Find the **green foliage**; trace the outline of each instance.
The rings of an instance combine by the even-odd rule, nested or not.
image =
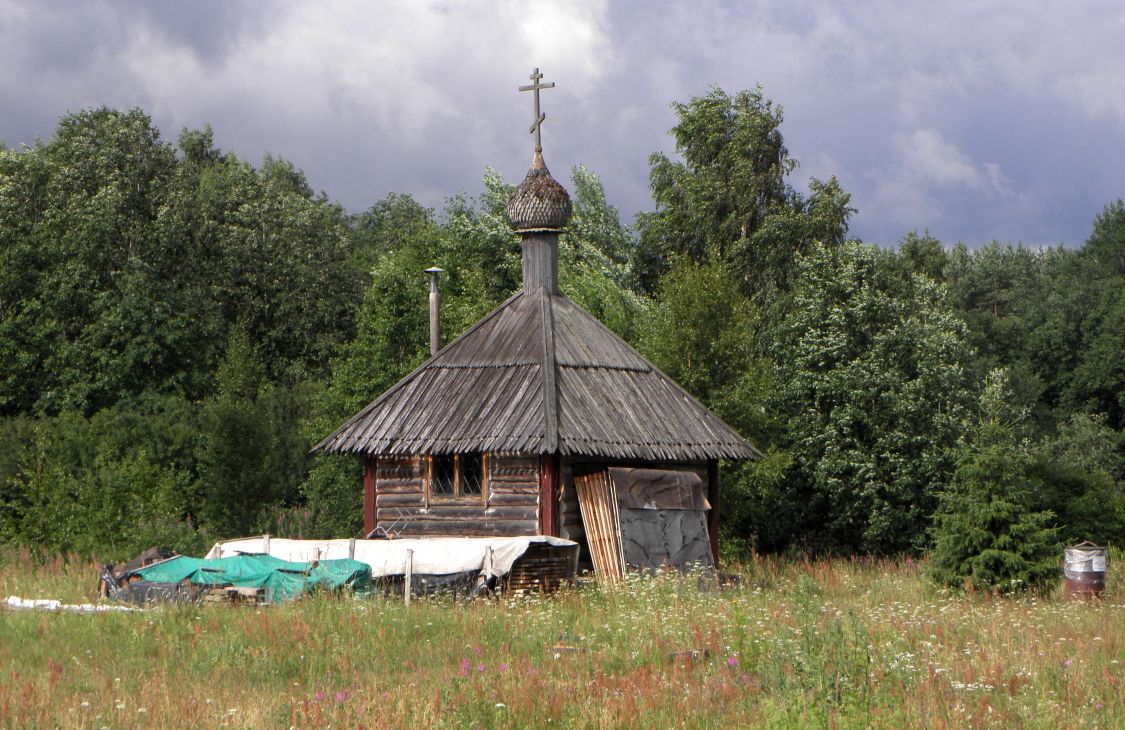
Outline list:
[[[476,199],[460,193],[435,214],[407,195],[391,194],[355,217],[313,190],[293,164],[268,156],[257,167],[215,147],[211,127],[182,131],[175,145],[165,142],[144,111],[99,108],[64,116],[50,141],[16,150],[0,146],[0,444],[0,541],[118,555],[149,544],[202,545],[216,535],[266,530],[329,536],[359,532],[361,466],[357,457],[307,457],[309,447],[427,358],[426,267],[443,267],[443,341],[462,333],[521,286],[520,244],[504,212],[511,188],[489,168]],[[676,105],[675,156],[650,157],[655,212],[638,216],[639,237],[621,223],[595,173],[581,166],[571,170],[574,216],[560,240],[560,287],[761,448],[762,460],[722,465],[724,541],[738,548],[893,552],[923,548],[940,485],[981,483],[985,466],[1018,461],[1029,535],[1045,524],[1066,538],[1118,543],[1125,537],[1125,358],[1125,204],[1115,200],[1097,217],[1084,249],[1037,249],[993,243],[974,251],[911,231],[893,253],[846,241],[851,199],[834,178],[810,181],[807,196],[790,187],[795,167],[781,136],[782,111],[758,88],[729,95],[718,88]],[[959,434],[987,430],[963,416],[988,372],[999,367],[1008,375],[1003,438],[1019,446],[990,452],[976,435],[957,447]]]
[[[104,410],[89,419],[73,411],[38,420],[4,424],[11,458],[0,484],[5,519],[0,524],[0,539],[54,552],[70,551],[112,559],[125,559],[154,544],[198,552],[208,540],[207,534],[197,532],[191,518],[190,466],[180,460],[189,461],[194,428],[189,409],[178,399],[167,398]]]
[[[927,231],[920,235],[915,231],[911,231],[899,244],[898,252],[908,270],[914,273],[924,275],[936,281],[941,282],[945,281],[945,271],[950,259],[940,241],[932,236]]]
[[[765,302],[775,292],[787,290],[795,271],[795,255],[815,240],[832,246],[843,242],[851,213],[850,198],[834,177],[827,181],[812,180],[807,201],[785,181],[798,164],[790,158],[781,134],[782,110],[765,97],[761,86],[730,96],[715,86],[705,96],[692,98],[687,104],[672,103],[679,122],[671,131],[682,161],[672,161],[660,152],[650,156],[650,182],[657,211],[638,217],[641,234],[636,266],[642,287],[653,292],[675,254],[697,262],[714,255],[740,277],[742,291]]]
[[[748,437],[766,434],[767,421],[762,402],[769,371],[756,356],[755,334],[760,321],[757,310],[739,290],[737,282],[719,263],[697,263],[681,257],[663,279],[655,300],[643,320],[639,345],[642,351],[670,377]]]
[[[1125,545],[1125,461],[1122,456],[1122,436],[1107,426],[1104,416],[1092,416],[1075,413],[1061,426],[1056,434],[1043,440],[1032,449],[1032,475],[1036,488],[1032,496],[1032,504],[1036,509],[1054,512],[1061,537],[1070,545],[1088,540],[1104,545]]]
[[[630,262],[636,243],[631,231],[620,223],[618,211],[606,201],[604,189],[597,175],[584,167],[578,166],[571,171],[574,190],[573,214],[567,229],[560,235],[559,254],[559,284],[563,292],[626,340],[634,340],[638,335],[637,324],[646,307],[646,301],[633,291],[635,277]]]
[[[904,274],[891,253],[852,241],[836,249],[817,245],[800,260],[800,280],[789,305],[790,313],[775,342],[780,386],[775,404],[786,427],[785,441],[794,458],[789,499],[805,509],[810,548],[883,553],[922,549],[936,490],[951,469],[950,450],[961,432],[967,384],[965,365],[969,355],[964,326],[948,306],[943,286],[924,276]]]
[[[285,403],[282,394],[267,381],[261,357],[244,330],[235,329],[229,338],[224,358],[217,372],[219,393],[203,402],[201,418],[201,446],[199,452],[199,477],[200,519],[212,533],[225,538],[267,531],[267,507],[296,499],[305,471],[303,461],[294,462],[293,456],[303,457],[304,445],[294,434],[296,416],[301,404]]]
[[[760,353],[762,346],[757,340],[762,325],[758,307],[741,293],[737,281],[726,268],[715,262],[696,263],[686,258],[679,258],[661,281],[655,301],[641,321],[639,347],[657,366],[755,444],[765,449],[777,436],[777,427],[766,406],[773,383],[773,367]],[[790,461],[788,453],[770,447],[762,460],[723,464],[721,474],[723,489],[722,525],[726,549],[738,552],[751,546],[785,544],[791,523],[784,520],[779,491]]]
[[[995,371],[990,377],[983,396],[981,417],[961,451],[948,488],[943,492],[933,531],[934,543],[931,559],[933,580],[948,587],[1007,593],[1045,587],[1058,578],[1059,540],[1057,528],[1052,527],[1053,513],[1030,508],[1036,490],[1031,459],[1026,449],[1015,437],[1010,423],[1004,419],[1006,379],[1002,371]]]
[[[361,277],[352,259],[350,233],[340,208],[312,194],[302,174],[287,162],[267,157],[259,170],[213,148],[210,129],[182,133],[180,159],[142,111],[119,112],[103,108],[63,116],[53,139],[33,149],[0,151],[0,414],[54,413],[67,408],[88,413],[148,391],[203,397],[213,390],[212,375],[230,328],[240,320],[262,348],[272,378],[295,382],[310,374],[321,375],[339,345],[352,335],[354,307],[360,295]]]
[[[1125,203],[1119,200],[1105,208],[1095,221],[1093,231],[1082,254],[1083,259],[1081,288],[1089,293],[1088,307],[1081,324],[1081,339],[1072,376],[1062,389],[1062,402],[1071,409],[1102,413],[1106,415],[1108,424],[1118,430],[1125,428],[1125,359],[1121,355],[1125,350]]]

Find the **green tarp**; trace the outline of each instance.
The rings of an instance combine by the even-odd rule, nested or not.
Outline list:
[[[264,554],[249,554],[216,559],[204,559],[180,556],[137,570],[133,573],[145,581],[157,583],[180,583],[186,580],[194,585],[262,588],[269,603],[290,600],[313,590],[334,590],[345,589],[362,592],[371,588],[370,567],[365,563],[350,559],[333,559],[310,563],[287,561]]]

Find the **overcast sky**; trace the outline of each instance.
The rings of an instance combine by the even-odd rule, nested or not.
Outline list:
[[[782,129],[791,155],[802,164],[791,183],[803,189],[809,177],[838,176],[858,210],[851,233],[870,242],[891,246],[912,228],[927,229],[948,244],[962,240],[973,247],[993,239],[1031,244],[1081,244],[1105,204],[1125,195],[1125,3],[1115,0],[1080,2],[947,2],[790,0],[774,2],[358,1],[275,2],[270,0],[172,1],[0,0],[0,138],[10,147],[50,137],[60,115],[94,105],[144,108],[170,142],[182,129],[212,124],[217,146],[256,163],[268,152],[303,168],[313,187],[356,212],[390,192],[409,193],[431,207],[460,191],[477,194],[486,164],[513,184],[522,179],[530,159],[531,95],[516,93],[535,65],[558,87],[543,93],[545,158],[557,178],[565,179],[571,166],[582,163],[598,173],[625,222],[650,206],[647,157],[657,149],[671,153],[672,102],[704,94],[713,83],[730,93],[759,84],[786,112]]]

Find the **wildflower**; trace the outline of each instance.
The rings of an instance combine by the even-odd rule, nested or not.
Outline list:
[[[323,692],[323,691],[318,690],[315,694],[315,700],[319,702],[324,700],[325,696]]]
[[[472,668],[472,662],[468,659],[463,659],[460,665],[460,672],[461,676],[467,676]]]
[[[497,702],[495,705],[496,708],[501,709],[505,709],[506,707],[505,703],[501,702]]]
[[[731,669],[735,669],[739,666],[739,662],[737,657],[732,655],[727,660],[727,664]]]
[[[477,665],[476,669],[478,673],[482,673],[486,671],[486,665],[482,663]]]
[[[498,665],[498,669],[500,672],[504,672],[508,671],[509,667],[510,666],[506,663],[502,663]]]
[[[344,702],[347,698],[347,694],[344,690],[340,690],[336,692],[335,698],[337,702]]]

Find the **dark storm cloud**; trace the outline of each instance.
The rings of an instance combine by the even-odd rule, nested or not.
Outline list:
[[[61,114],[94,105],[145,108],[170,140],[183,128],[213,124],[217,145],[253,162],[270,152],[303,168],[312,184],[354,211],[390,192],[410,193],[432,207],[461,190],[476,193],[485,165],[495,166],[511,184],[521,180],[530,158],[530,99],[514,90],[536,64],[559,86],[544,95],[546,161],[560,179],[577,163],[596,171],[625,220],[650,207],[647,158],[655,151],[673,152],[671,101],[686,101],[716,83],[730,93],[762,83],[767,96],[785,108],[783,131],[791,154],[802,163],[793,184],[837,174],[858,209],[851,231],[866,240],[891,246],[912,228],[927,228],[944,241],[976,245],[995,238],[1032,244],[1080,243],[1087,235],[1092,217],[1125,189],[1125,172],[1116,153],[1125,146],[1125,15],[1115,4],[1076,3],[1065,6],[988,1],[957,7],[892,0],[757,2],[496,2],[491,4],[399,2],[52,2],[0,0],[0,137],[10,145],[48,136]]]
[[[189,2],[138,2],[134,7],[137,22],[143,23],[162,33],[170,42],[189,48],[204,64],[213,65],[223,62],[233,45],[244,35],[266,33],[274,14],[271,3],[246,0],[193,0]]]

